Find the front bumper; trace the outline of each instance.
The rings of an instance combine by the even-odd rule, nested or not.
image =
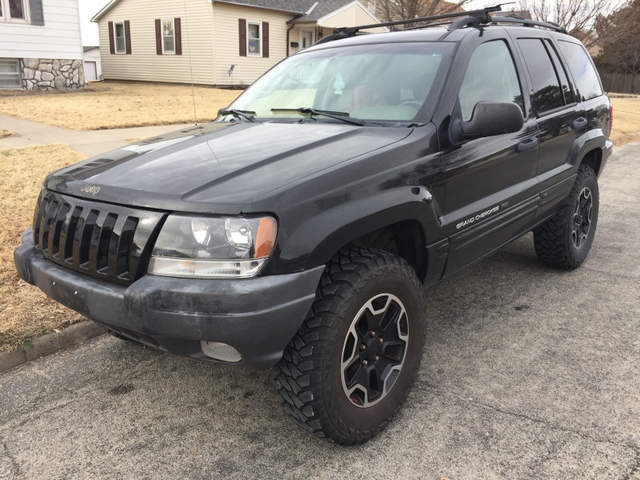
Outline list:
[[[323,270],[322,266],[299,273],[233,280],[183,279],[146,275],[127,287],[110,283],[64,268],[48,260],[35,248],[29,228],[23,235],[22,244],[14,252],[15,265],[21,278],[38,287],[53,299],[123,336],[183,356],[214,361],[203,354],[200,341],[209,341],[225,343],[234,347],[243,356],[239,364],[252,368],[268,368],[278,363],[284,349],[301,325],[315,297],[315,291]]]

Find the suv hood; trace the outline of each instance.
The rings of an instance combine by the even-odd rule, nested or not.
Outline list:
[[[240,213],[245,205],[279,188],[333,166],[401,140],[412,132],[411,128],[366,127],[327,123],[223,123],[217,122],[175,132],[122,148],[64,168],[49,175],[43,187],[56,192],[105,202],[174,211],[185,211],[234,214]]]

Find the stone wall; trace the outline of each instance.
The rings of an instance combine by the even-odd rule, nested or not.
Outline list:
[[[30,90],[57,90],[63,92],[80,90],[85,88],[85,82],[83,64],[82,60],[34,59],[25,58],[21,60],[22,80],[23,89]]]

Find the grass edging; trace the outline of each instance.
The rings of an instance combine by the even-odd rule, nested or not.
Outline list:
[[[81,344],[88,340],[106,333],[104,329],[92,321],[86,320],[69,326],[58,332],[49,333],[32,340],[30,345],[20,349],[0,352],[0,373],[35,359],[50,355],[59,351],[65,349]]]

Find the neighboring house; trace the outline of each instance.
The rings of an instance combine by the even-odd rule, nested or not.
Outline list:
[[[103,78],[108,79],[187,83],[226,86],[248,85],[283,58],[304,48],[340,27],[380,23],[376,17],[357,0],[185,0],[177,2],[170,0],[113,0],[91,20],[99,24]]]
[[[101,61],[100,46],[83,46],[83,58],[85,79],[86,81],[101,80],[102,74]]]
[[[0,88],[9,88],[33,90],[57,90],[62,91],[83,89],[85,84],[82,57],[82,48],[78,4],[78,0],[0,0]]]

